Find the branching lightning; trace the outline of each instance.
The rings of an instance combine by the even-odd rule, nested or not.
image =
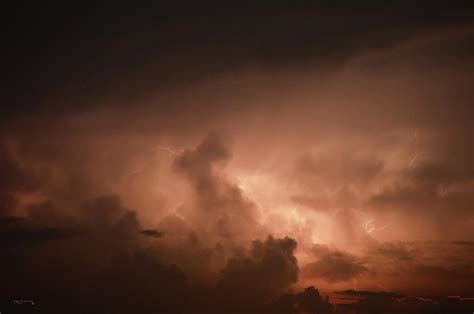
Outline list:
[[[390,225],[388,224],[381,227],[376,227],[374,221],[376,220],[372,219],[371,219],[367,221],[365,225],[365,231],[369,234],[373,233],[371,232],[382,230],[388,227]]]

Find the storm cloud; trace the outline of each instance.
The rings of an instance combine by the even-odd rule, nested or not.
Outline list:
[[[184,313],[280,313],[350,311],[366,312],[415,311],[423,307],[418,303],[436,294],[440,298],[425,310],[441,311],[449,302],[461,303],[472,297],[473,262],[474,187],[472,101],[474,23],[471,3],[436,3],[425,1],[388,3],[339,1],[294,4],[218,3],[207,1],[187,5],[152,3],[143,6],[118,2],[111,6],[101,5],[40,3],[10,9],[5,20],[5,82],[0,111],[0,251],[1,303],[15,310],[12,300],[31,299],[45,312]],[[351,289],[359,300],[345,309],[324,296]]]

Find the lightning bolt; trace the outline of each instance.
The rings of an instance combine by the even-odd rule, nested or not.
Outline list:
[[[390,225],[388,224],[381,227],[376,227],[374,223],[375,220],[373,219],[371,219],[367,221],[365,225],[365,231],[369,234],[373,233],[371,232],[382,230],[388,227]]]
[[[416,296],[416,299],[420,300],[424,302],[436,302],[433,300],[428,298],[424,298],[420,296]]]
[[[421,296],[407,296],[400,298],[396,299],[397,302],[403,302],[407,299],[409,298],[413,298],[423,302],[430,302],[436,304],[440,303],[436,300],[431,299],[429,298],[425,298]],[[470,301],[474,300],[474,297],[463,297],[456,295],[452,296],[447,296],[448,299],[454,299],[462,301]]]
[[[410,160],[408,164],[408,167],[412,167],[417,159],[418,159],[419,155],[418,150],[419,142],[418,129],[415,129],[413,136],[413,140],[415,144],[415,154]]]
[[[170,157],[174,156],[178,156],[185,152],[184,151],[183,149],[173,149],[166,147],[160,146],[156,146],[156,149],[168,152],[169,156]]]
[[[406,297],[398,298],[395,300],[398,302],[403,302],[409,298],[413,298],[423,302],[430,302],[436,304],[440,302],[427,298],[426,298],[419,296],[404,296]]]
[[[409,162],[408,166],[411,167],[415,162],[418,156],[418,154],[417,152],[414,156]]]
[[[474,297],[462,297],[457,295],[455,296],[448,296],[448,298],[462,300],[462,301],[469,300],[474,300]]]

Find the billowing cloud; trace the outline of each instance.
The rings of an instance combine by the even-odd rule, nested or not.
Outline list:
[[[187,209],[183,207],[183,214],[190,219],[194,226],[201,230],[204,237],[212,236],[214,241],[234,242],[239,243],[248,243],[250,239],[248,235],[255,235],[258,228],[256,205],[244,197],[238,186],[229,182],[222,172],[223,163],[228,161],[230,154],[217,134],[211,133],[205,138],[194,151],[186,151],[180,156],[175,159],[173,166],[178,173],[184,175],[193,188],[193,197]]]
[[[262,300],[268,302],[270,297],[276,296],[278,292],[283,292],[298,280],[298,268],[297,261],[294,254],[297,244],[292,238],[276,239],[269,235],[264,242],[258,240],[253,242],[249,253],[231,258],[223,270],[220,278],[217,284],[218,289],[223,293],[223,297],[230,308],[237,307],[244,307],[254,304],[262,303]]]

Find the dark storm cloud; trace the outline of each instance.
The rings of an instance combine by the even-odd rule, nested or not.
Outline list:
[[[0,244],[4,247],[23,245],[31,245],[80,235],[77,231],[70,229],[64,229],[49,227],[39,227],[31,226],[31,222],[27,219],[12,217],[0,218]]]
[[[146,230],[141,230],[140,233],[146,236],[157,238],[159,238],[163,236],[163,233],[157,230],[149,229],[144,229]]]
[[[139,223],[136,212],[134,211],[123,208],[120,203],[119,196],[115,195],[106,195],[84,203],[79,214],[79,224],[87,231],[100,234],[109,234],[115,237],[135,235],[139,230],[140,223]]]
[[[0,148],[0,216],[8,215],[14,210],[17,203],[19,194],[23,192],[31,192],[37,185],[37,179],[33,173],[19,164],[10,151],[5,147],[2,141]]]
[[[7,216],[0,219],[0,230],[3,245],[13,246],[27,244],[33,244],[60,239],[79,236],[120,238],[134,237],[139,231],[139,224],[134,211],[128,210],[121,207],[119,199],[117,195],[108,195],[84,202],[82,209],[75,215],[66,215],[57,210],[51,201],[47,201],[40,203],[31,205],[26,208],[27,217],[23,217]],[[145,234],[149,235],[151,230],[145,230]],[[151,236],[156,236],[156,230]]]
[[[49,200],[44,201],[32,204],[25,207],[25,210],[28,216],[28,219],[37,225],[47,226],[62,227],[66,226],[73,227],[77,224],[76,217],[72,216],[69,214],[61,212],[55,205],[53,201]]]
[[[61,213],[56,211],[50,201],[29,208],[30,217],[24,218],[3,218],[1,224],[2,242],[7,241],[0,251],[2,258],[1,274],[5,284],[1,287],[2,305],[10,308],[13,300],[27,297],[34,300],[36,306],[41,312],[60,313],[66,311],[73,313],[90,312],[102,312],[101,308],[120,313],[129,313],[135,309],[141,309],[146,312],[156,311],[171,312],[185,305],[183,294],[185,290],[184,275],[175,268],[162,265],[153,250],[140,246],[137,240],[139,225],[134,212],[123,208],[117,196],[109,195],[84,202],[79,212],[65,219]],[[179,303],[167,299],[179,295],[183,296]],[[139,294],[129,293],[135,289],[140,290]],[[56,227],[44,226],[48,222]],[[37,244],[26,247],[20,244]],[[149,302],[153,299],[162,301]]]
[[[320,278],[330,282],[339,282],[352,280],[369,271],[369,270],[359,258],[348,253],[326,247],[322,245],[315,245],[313,251],[314,255],[317,257],[317,261],[307,264],[302,270],[302,276],[309,278]]]
[[[464,4],[451,5],[420,1],[416,6],[409,3],[380,3],[369,1],[363,4],[342,1],[335,3],[326,2],[299,4],[229,4],[209,3],[185,6],[154,4],[138,7],[129,4],[99,5],[94,6],[62,4],[52,5],[40,4],[10,12],[10,43],[6,50],[11,59],[10,98],[3,110],[5,117],[21,116],[26,108],[42,116],[60,115],[92,109],[98,103],[92,99],[110,99],[111,94],[121,94],[117,99],[138,100],[151,88],[183,85],[224,72],[232,72],[244,67],[276,69],[313,65],[319,69],[326,69],[328,64],[339,65],[354,55],[397,47],[406,40],[419,37],[427,37],[446,28],[462,27],[471,23],[469,12],[470,5]],[[34,119],[27,119],[28,123],[34,123]],[[92,88],[81,89],[84,85]],[[26,25],[36,25],[33,29]]]
[[[183,172],[190,180],[198,193],[215,194],[218,187],[217,180],[212,168],[214,162],[225,161],[229,160],[230,154],[217,134],[209,134],[196,149],[195,151],[184,152],[175,162],[175,168],[179,171]]]
[[[326,314],[333,313],[333,306],[328,302],[327,298],[324,300],[319,293],[319,291],[312,286],[305,289],[304,292],[293,294],[285,294],[270,303],[268,313],[281,314],[313,313]]]
[[[147,313],[193,313],[201,311],[208,313],[220,313],[230,310],[237,313],[247,313],[266,309],[268,302],[296,282],[298,273],[297,261],[294,255],[297,243],[290,238],[278,239],[269,236],[265,241],[255,240],[249,252],[230,259],[219,277],[217,285],[195,282],[190,285],[189,279],[178,267],[164,263],[166,250],[140,243],[139,233],[162,239],[156,230],[142,230],[130,210],[123,208],[117,196],[107,195],[83,202],[81,210],[69,219],[50,219],[54,225],[74,226],[74,230],[49,227],[29,227],[40,225],[55,215],[59,216],[51,202],[45,202],[29,209],[31,215],[27,218],[3,218],[0,222],[2,267],[0,271],[4,284],[0,289],[2,307],[12,309],[12,300],[28,298],[33,300],[37,309],[50,313],[62,313],[66,310],[71,313],[112,311],[116,313],[130,313],[136,311]],[[195,251],[190,253],[194,263],[198,262]],[[178,251],[184,248],[176,245],[174,249]],[[201,246],[195,242],[194,247]]]
[[[191,205],[192,209],[187,212],[197,228],[224,241],[236,241],[249,240],[248,235],[257,232],[259,227],[256,221],[256,212],[255,205],[244,197],[241,190],[234,184],[230,183],[222,174],[222,168],[231,156],[221,138],[215,133],[208,134],[194,151],[186,151],[174,161],[174,169],[180,174],[184,175],[192,186],[195,196]]]
[[[225,267],[222,271],[217,287],[222,292],[229,305],[233,303],[240,304],[258,303],[285,290],[298,279],[298,270],[297,261],[294,254],[297,244],[292,238],[277,239],[270,236],[263,242],[258,240],[254,241],[248,255],[238,256],[230,259]]]

